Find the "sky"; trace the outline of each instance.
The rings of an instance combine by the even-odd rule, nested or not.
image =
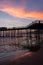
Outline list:
[[[25,26],[31,23],[32,21],[37,20],[43,20],[43,0],[0,0],[0,27],[20,27],[18,26],[22,27],[20,26]]]

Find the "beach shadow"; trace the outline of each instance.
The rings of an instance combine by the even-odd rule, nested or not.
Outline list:
[[[38,46],[32,47],[29,48],[30,51],[35,52],[39,51],[41,47],[39,44]]]

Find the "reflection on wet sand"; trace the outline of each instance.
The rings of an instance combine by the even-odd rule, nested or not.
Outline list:
[[[26,56],[32,56],[32,52],[25,52],[27,53],[23,53],[19,55],[17,55],[14,59],[14,57],[11,59],[9,60],[12,61],[17,60]]]

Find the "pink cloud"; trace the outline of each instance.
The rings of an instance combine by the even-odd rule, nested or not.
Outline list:
[[[27,11],[29,12],[25,11],[24,5],[25,7],[25,2],[23,1],[24,4],[19,6],[13,6],[13,2],[11,5],[11,2],[7,0],[5,0],[1,3],[0,4],[0,10],[5,12],[13,16],[19,17],[20,18],[24,18],[31,17],[39,19],[43,19],[43,12],[37,11]]]

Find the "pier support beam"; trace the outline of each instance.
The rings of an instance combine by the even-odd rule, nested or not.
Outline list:
[[[19,41],[19,28],[17,31],[17,36],[18,46],[18,48],[20,44]]]
[[[3,38],[4,36],[4,29],[3,31]]]
[[[29,41],[28,32],[28,28],[26,31],[27,41],[28,46],[29,45]]]
[[[30,43],[29,43],[31,47],[32,45],[32,38],[31,33],[32,35],[31,30],[30,28]]]
[[[40,27],[38,29],[38,42],[40,42]],[[39,20],[39,24],[40,26],[40,21]]]

